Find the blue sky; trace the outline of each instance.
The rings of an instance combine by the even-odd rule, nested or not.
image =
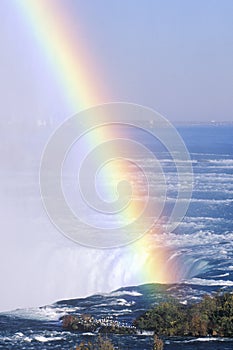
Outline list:
[[[233,0],[198,0],[194,1],[178,0],[149,1],[129,0],[109,1],[105,0],[91,1],[57,0],[65,4],[70,14],[70,25],[81,19],[83,32],[94,61],[98,62],[106,86],[112,101],[126,101],[133,102],[154,108],[171,121],[182,120],[190,121],[233,120],[233,9]],[[49,66],[38,43],[14,1],[3,0],[0,5],[2,15],[0,37],[1,54],[0,59],[1,87],[1,119],[16,118],[20,119],[37,118],[48,118],[56,116],[60,121],[76,111],[71,110]]]

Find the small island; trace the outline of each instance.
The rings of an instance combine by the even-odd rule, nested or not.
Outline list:
[[[206,337],[210,336],[215,337],[226,337],[233,338],[233,294],[220,292],[213,295],[205,295],[201,301],[196,303],[184,304],[175,299],[170,299],[161,303],[147,311],[133,321],[132,325],[121,323],[115,320],[110,315],[104,318],[96,319],[90,315],[86,314],[76,315],[67,315],[62,317],[62,325],[65,330],[80,332],[91,332],[99,335],[95,343],[89,342],[87,345],[84,341],[79,345],[77,345],[76,349],[94,350],[99,349],[115,349],[110,340],[102,338],[100,334],[137,335],[143,333],[143,331],[150,331],[152,336],[154,336],[154,341],[153,350],[161,350],[164,348],[163,337]]]
[[[128,325],[124,323],[121,323],[111,317],[107,316],[104,318],[96,319],[88,314],[82,314],[80,315],[67,315],[62,318],[62,325],[65,330],[81,332],[103,333],[105,334],[109,333],[120,334],[136,334],[138,329],[133,325]]]
[[[205,336],[228,337],[233,337],[233,294],[229,293],[222,294],[220,292],[212,296],[208,295],[204,296],[202,301],[188,305],[183,305],[174,299],[164,302],[149,310],[135,320],[134,325],[137,329],[144,330],[149,330],[160,336],[187,336],[194,337]]]

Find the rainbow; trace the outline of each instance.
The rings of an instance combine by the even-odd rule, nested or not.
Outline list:
[[[19,0],[18,5],[26,18],[29,30],[33,32],[36,40],[39,42],[42,54],[45,60],[47,60],[48,64],[53,71],[58,83],[62,88],[62,92],[66,97],[69,104],[73,107],[76,112],[94,105],[106,102],[106,98],[107,94],[102,85],[102,76],[100,73],[97,61],[94,68],[94,61],[92,56],[90,50],[85,41],[85,36],[81,27],[77,21],[72,22],[71,14],[64,1],[62,2],[54,0]]]
[[[17,2],[20,10],[23,14],[29,29],[33,32],[41,50],[42,55],[53,72],[58,84],[61,88],[64,95],[72,109],[78,112],[85,109],[105,102],[109,102],[109,97],[105,87],[102,86],[103,76],[100,71],[101,65],[94,59],[90,51],[90,46],[85,40],[85,32],[84,27],[80,22],[74,21],[65,1],[62,2],[54,0],[24,0]],[[175,263],[167,264],[169,254],[169,250],[161,244],[159,246],[153,239],[153,235],[147,234],[136,242],[124,248],[124,254],[122,254],[118,248],[118,260],[121,261],[121,265],[127,264],[131,264],[136,275],[141,276],[137,281],[147,283],[151,282],[163,283],[167,283],[176,281],[180,275],[179,267]],[[114,134],[114,130],[110,130],[105,132],[100,132],[88,141],[89,146],[93,144],[93,138],[96,144],[104,142],[112,138]],[[126,211],[127,221],[131,218],[136,216],[141,209],[141,204],[135,203]],[[116,178],[120,178],[125,169],[119,166],[115,168]]]

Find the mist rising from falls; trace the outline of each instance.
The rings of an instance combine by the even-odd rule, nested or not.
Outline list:
[[[1,284],[0,310],[4,310],[48,304],[57,300],[81,297],[96,293],[108,292],[123,286],[136,285],[153,282],[160,282],[164,283],[181,281],[182,279],[196,275],[203,267],[199,262],[195,262],[191,257],[187,259],[183,253],[173,249],[169,237],[165,237],[156,235],[145,238],[122,248],[104,250],[88,248],[79,245],[66,238],[53,226],[43,208],[40,195],[39,184],[39,162],[46,138],[50,134],[49,130],[43,131],[39,129],[35,131],[24,130],[12,131],[12,134],[2,131],[1,154],[1,185],[0,189],[1,199],[0,203],[1,219],[1,231],[0,254]]]

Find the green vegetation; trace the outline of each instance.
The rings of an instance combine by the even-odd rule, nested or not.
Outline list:
[[[183,305],[172,299],[172,300],[160,304],[154,308],[146,312],[134,321],[134,325],[141,330],[147,330],[154,331],[155,334],[169,336],[209,336],[207,335],[226,337],[233,337],[233,294],[228,293],[222,294],[219,293],[213,296],[206,295],[201,302],[189,305]]]
[[[153,350],[163,350],[164,346],[164,345],[163,341],[159,338],[158,337],[157,335],[154,335],[154,343]]]
[[[76,346],[76,350],[113,350],[115,349],[113,345],[109,339],[104,339],[104,338],[100,336],[99,335],[97,339],[94,343],[92,342],[88,342],[87,344],[83,342],[79,345]]]
[[[83,342],[79,345],[77,345],[75,350],[114,350],[116,349],[112,343],[108,338],[104,338],[100,336],[99,335],[97,339],[94,343],[92,342],[85,343]],[[153,350],[163,350],[163,342],[161,339],[160,340],[156,334],[154,337],[154,343]]]
[[[196,337],[200,336],[233,337],[233,294],[229,293],[218,293],[213,296],[206,295],[201,302],[188,305],[183,305],[174,299],[164,302],[149,310],[135,320],[133,328],[133,333],[131,333],[131,328],[126,327],[126,331],[119,332],[120,325],[110,323],[110,326],[104,321],[103,329],[104,333],[127,334],[136,334],[135,330],[139,331],[146,330],[154,332],[154,341],[153,350],[163,350],[164,345],[159,336],[189,336]],[[84,315],[78,316],[68,315],[63,318],[63,327],[72,331],[77,330],[95,327],[98,322],[91,315]],[[99,335],[95,341],[86,343],[84,342],[76,346],[76,350],[112,350],[116,349],[110,340]],[[111,331],[107,328],[111,327]]]

